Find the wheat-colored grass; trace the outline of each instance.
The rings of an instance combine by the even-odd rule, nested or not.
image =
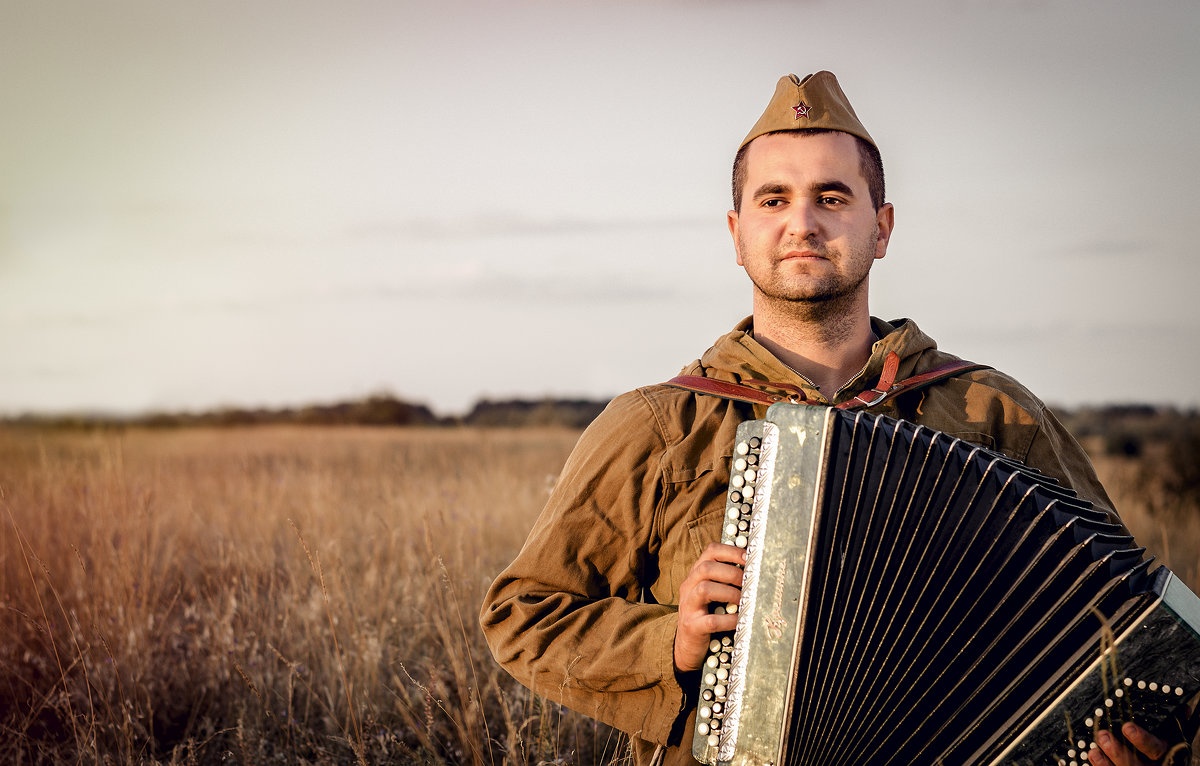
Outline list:
[[[1168,476],[1163,474],[1164,452],[1177,447],[1171,443],[1153,443],[1140,458],[1134,459],[1101,455],[1101,444],[1097,440],[1091,444],[1096,471],[1126,525],[1137,541],[1184,582],[1195,592],[1200,593],[1200,509],[1193,500],[1181,497],[1164,488]],[[1191,459],[1200,459],[1200,454],[1193,454]],[[1194,497],[1198,488],[1192,487]]]
[[[620,744],[608,730],[535,699],[496,668],[477,629],[477,609],[489,581],[515,553],[577,433],[562,430],[496,431],[273,428],[79,434],[11,430],[0,434],[0,625],[5,637],[0,649],[0,762],[195,763],[538,763],[570,755],[577,762],[599,762],[618,752]]]
[[[210,764],[223,763],[608,763],[624,754],[612,731],[530,695],[493,664],[477,627],[476,612],[489,581],[515,554],[578,433],[565,430],[372,429],[282,427],[74,432],[0,428],[0,746],[2,763]],[[1135,462],[1107,458],[1096,463],[1131,528],[1196,588],[1200,517],[1195,509],[1172,515],[1172,527],[1162,526],[1163,501],[1146,502],[1155,490]]]

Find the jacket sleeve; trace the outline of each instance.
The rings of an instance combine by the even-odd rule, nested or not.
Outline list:
[[[949,379],[923,392],[916,411],[911,416],[937,430],[947,431],[998,450],[1056,479],[1109,516],[1110,520],[1123,526],[1085,451],[1044,403],[1013,378],[995,370],[984,370]],[[945,357],[934,356],[930,363],[936,363]]]
[[[1074,490],[1079,497],[1090,502],[1098,510],[1105,512],[1113,523],[1124,526],[1111,501],[1096,474],[1090,459],[1082,447],[1049,409],[1042,407],[1039,412],[1040,426],[1030,446],[1025,462],[1046,474],[1056,477],[1066,486]]]
[[[647,569],[656,566],[655,519],[663,497],[660,463],[664,442],[651,409],[639,391],[616,398],[583,434],[567,462],[553,492],[518,556],[495,580],[485,599],[479,619],[495,659],[511,674],[535,692],[645,740],[665,743],[684,705],[684,695],[674,675],[673,652],[677,606],[654,603],[645,585]]]

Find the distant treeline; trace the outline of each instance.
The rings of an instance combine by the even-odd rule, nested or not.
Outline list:
[[[195,426],[240,426],[270,424],[392,426],[478,426],[501,427],[552,426],[583,428],[606,406],[607,400],[568,399],[508,400],[498,401],[480,400],[467,415],[439,417],[424,405],[410,403],[385,394],[348,402],[289,408],[223,408],[202,412],[153,413],[139,416],[120,416],[81,414],[57,415],[26,415],[0,421],[9,424],[53,428],[141,427],[164,428]]]
[[[480,400],[466,415],[436,416],[427,406],[406,402],[388,394],[377,394],[355,401],[290,408],[222,408],[204,412],[154,413],[140,416],[72,415],[28,415],[0,421],[12,424],[55,428],[229,426],[268,424],[450,427],[457,426],[503,427],[554,426],[572,428],[585,428],[603,409],[609,400],[541,398],[537,399]],[[1103,437],[1106,453],[1137,455],[1145,442],[1177,440],[1200,432],[1200,412],[1153,405],[1123,404],[1055,410],[1066,426],[1078,438]]]
[[[1071,410],[1056,410],[1057,414],[1070,432],[1079,440],[1097,439],[1101,441],[1104,454],[1129,457],[1141,457],[1147,445],[1154,443],[1174,445],[1168,459],[1197,464],[1190,472],[1200,477],[1200,411],[1193,409],[1185,410],[1164,406],[1128,404],[1078,408]]]

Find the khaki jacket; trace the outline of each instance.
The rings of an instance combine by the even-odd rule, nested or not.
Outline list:
[[[719,541],[735,430],[742,421],[765,416],[766,405],[750,405],[655,384],[617,397],[582,435],[520,554],[493,584],[482,607],[481,624],[496,660],[531,690],[629,733],[637,762],[647,763],[657,744],[667,745],[665,763],[689,764],[697,678],[677,678],[672,660],[677,598],[681,582],[708,543]],[[1044,471],[1116,517],[1085,453],[1041,402],[1013,379],[996,371],[982,369],[898,397],[870,411],[928,426],[991,448]],[[733,382],[754,378],[802,386],[810,399],[823,400],[818,391],[754,340],[748,318],[682,372]],[[888,351],[901,356],[898,381],[953,360],[910,320],[873,321],[879,339],[865,368],[834,396],[832,404],[846,400],[877,383]]]

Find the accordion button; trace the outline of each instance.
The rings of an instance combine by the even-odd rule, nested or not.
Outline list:
[[[1149,689],[1152,691],[1157,691],[1158,687],[1158,686],[1157,682],[1151,682],[1149,685]]]
[[[743,490],[743,496],[748,499],[753,498],[754,494],[754,488],[750,486],[745,486]]]
[[[755,470],[752,469],[745,472],[745,481],[750,482],[755,482],[757,478],[757,475]]]
[[[714,734],[710,734],[708,740],[708,746],[714,747],[718,746],[719,742],[719,737]]]
[[[748,542],[745,535],[738,535],[735,540],[735,545],[738,547],[746,547]]]
[[[738,609],[738,604],[734,603],[731,603],[726,605],[726,614],[733,614],[737,613]]]
[[[733,523],[729,523],[725,528],[725,534],[730,537],[735,536],[738,531],[738,525]]]
[[[711,673],[707,673],[704,677],[704,683],[707,685],[712,686],[716,684],[716,678],[715,674]]]
[[[709,732],[709,727],[707,723],[701,722],[697,726],[697,732],[702,736],[706,736]]]
[[[730,479],[730,484],[735,487],[742,487],[745,483],[745,478],[741,475],[735,475]]]
[[[761,439],[757,437],[752,437],[749,441],[749,447],[756,449],[762,444]]]
[[[726,693],[726,687],[722,684],[718,684],[714,686],[714,692],[717,698],[724,698]]]
[[[736,449],[737,454],[742,455],[747,455],[750,450],[750,445],[746,442],[741,442],[737,444]]]
[[[720,641],[716,639],[711,639],[709,646],[709,651],[714,652],[718,651],[721,647]]]
[[[716,675],[719,680],[724,681],[728,679],[729,673],[726,668],[720,668],[716,670]]]
[[[707,706],[701,706],[698,711],[698,717],[702,719],[707,719],[711,718],[711,708]]]
[[[710,655],[706,661],[706,665],[711,668],[715,668],[718,667],[719,663],[718,657],[714,655]]]

